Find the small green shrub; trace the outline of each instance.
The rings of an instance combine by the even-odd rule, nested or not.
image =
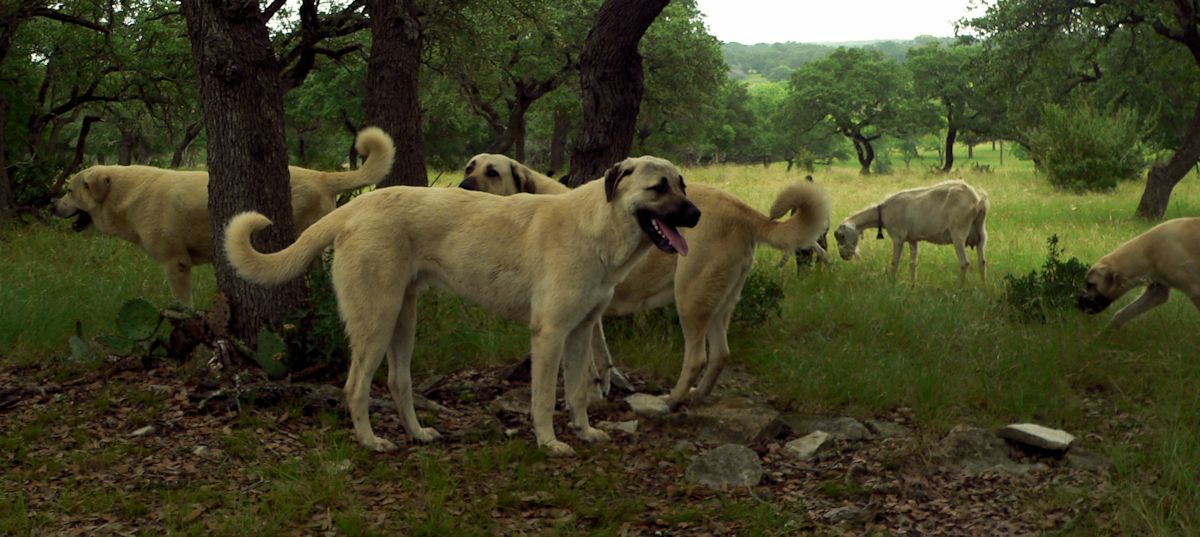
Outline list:
[[[289,371],[298,371],[319,364],[349,363],[349,348],[340,317],[331,278],[332,252],[326,252],[319,263],[314,264],[305,276],[308,292],[308,307],[295,312],[286,318],[281,338],[287,349],[284,361]]]
[[[1046,174],[1051,184],[1060,189],[1076,192],[1099,191],[1113,191],[1119,181],[1137,178],[1146,165],[1143,146],[1141,142],[1142,125],[1135,114],[1124,109],[1111,114],[1101,113],[1085,105],[1068,108],[1049,103],[1043,110],[1041,125],[1027,134],[1034,157]]]
[[[1088,267],[1073,256],[1064,262],[1061,258],[1064,251],[1058,247],[1059,240],[1057,235],[1052,235],[1047,241],[1049,252],[1040,272],[1035,270],[1024,276],[1005,275],[1006,289],[1003,300],[1010,308],[1010,316],[1015,320],[1026,322],[1035,321],[1046,323],[1051,313],[1066,310],[1072,308],[1081,289]]]
[[[783,297],[783,289],[778,279],[766,271],[756,271],[752,270],[746,280],[742,290],[741,298],[734,312],[733,322],[741,324],[755,325],[765,321],[772,316],[776,317],[780,316],[782,310],[780,304]]]

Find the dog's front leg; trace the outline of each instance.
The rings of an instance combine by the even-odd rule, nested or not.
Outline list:
[[[1159,283],[1151,283],[1146,288],[1143,294],[1136,300],[1117,312],[1107,326],[1106,330],[1115,330],[1133,318],[1145,312],[1166,302],[1169,297],[1170,287]]]
[[[594,349],[592,342],[594,334],[600,324],[598,319],[581,324],[568,336],[564,350],[564,375],[566,400],[571,413],[571,425],[580,439],[589,442],[606,441],[610,439],[606,433],[590,426],[587,410],[590,402],[593,398],[603,398],[598,392],[599,380],[594,371],[594,362],[591,355]]]
[[[163,265],[168,283],[170,289],[175,300],[188,307],[193,307],[192,298],[190,272],[192,265],[191,260],[186,256],[171,259]]]
[[[553,426],[553,416],[555,401],[557,380],[560,362],[564,349],[567,332],[559,327],[542,325],[536,318],[532,323],[531,354],[531,417],[538,446],[544,447],[553,455],[565,456],[575,454],[570,446],[556,439]]]

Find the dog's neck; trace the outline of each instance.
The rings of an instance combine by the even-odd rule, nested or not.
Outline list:
[[[631,214],[623,212],[618,204],[606,201],[603,181],[597,180],[586,183],[559,196],[566,198],[579,200],[579,207],[589,208],[577,212],[577,219],[582,235],[581,240],[590,240],[595,244],[607,242],[613,245],[612,249],[599,249],[595,252],[604,265],[611,271],[619,273],[621,280],[637,261],[654,247]],[[596,207],[604,207],[604,210],[595,210]]]

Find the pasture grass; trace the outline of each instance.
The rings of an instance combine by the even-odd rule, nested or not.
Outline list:
[[[1025,420],[1065,429],[1114,460],[1116,491],[1111,503],[1121,532],[1140,535],[1200,534],[1200,333],[1196,309],[1179,295],[1114,334],[1095,336],[1115,311],[1134,297],[1127,297],[1098,317],[1067,311],[1043,324],[1011,321],[1001,303],[1005,274],[1024,275],[1046,260],[1046,238],[1056,233],[1067,256],[1089,263],[1154,224],[1132,218],[1142,183],[1124,183],[1112,194],[1077,195],[1056,191],[1025,162],[980,146],[971,160],[962,149],[957,161],[963,171],[975,162],[989,165],[991,173],[951,173],[987,190],[991,199],[988,233],[989,284],[981,285],[973,262],[967,285],[959,286],[957,262],[951,247],[922,247],[916,283],[908,282],[906,253],[897,280],[888,277],[891,243],[863,235],[860,261],[834,263],[797,274],[793,265],[775,267],[782,253],[760,247],[755,270],[782,285],[781,314],[751,326],[736,324],[731,330],[732,363],[758,379],[764,389],[800,411],[868,416],[909,408],[924,437],[934,440],[959,422],[988,427]],[[539,472],[543,456],[522,439],[497,443],[470,455],[455,472],[448,472],[433,449],[397,464],[367,457],[354,445],[346,424],[331,416],[329,426],[304,438],[313,451],[297,460],[269,460],[251,432],[270,423],[243,423],[217,446],[242,463],[260,464],[272,487],[246,509],[230,493],[199,486],[118,494],[81,481],[59,499],[63,513],[118,511],[136,519],[150,494],[177,508],[170,524],[180,533],[254,534],[304,526],[313,511],[323,508],[336,531],[359,534],[370,524],[361,510],[343,497],[355,483],[329,471],[327,462],[349,458],[375,480],[402,480],[423,505],[405,511],[403,524],[415,536],[493,527],[491,513],[504,513],[536,491],[549,508],[565,509],[615,531],[625,516],[645,508],[617,495],[602,474],[590,474],[582,489]],[[13,366],[67,367],[66,341],[79,322],[85,338],[111,330],[117,309],[129,297],[144,296],[162,305],[170,298],[161,269],[132,245],[92,230],[76,235],[64,223],[50,228],[38,225],[6,229],[0,260],[0,356]],[[434,293],[421,300],[415,368],[417,378],[474,364],[509,362],[527,352],[528,332],[447,295]],[[679,372],[683,340],[670,314],[658,311],[612,321],[608,339],[618,363],[666,389]],[[894,174],[859,176],[855,165],[818,169],[812,174],[834,201],[832,224],[898,190],[927,185],[947,177],[928,173],[932,160],[916,161],[908,168],[893,158]],[[777,163],[770,166],[717,166],[683,170],[688,181],[722,187],[765,211],[780,188],[805,174]],[[48,415],[0,435],[2,452],[22,457],[29,442],[43,437],[57,416]],[[20,494],[0,509],[0,532],[31,533],[40,525]],[[1167,217],[1200,215],[1200,181],[1192,174],[1176,188]],[[717,510],[769,532],[780,516],[759,504],[731,502]],[[129,446],[52,463],[103,468],[138,454]],[[456,497],[460,481],[493,479],[502,474],[496,495],[481,499]],[[221,525],[204,530],[183,521],[197,503],[222,512]],[[203,309],[215,292],[211,267],[198,267],[194,277],[196,304]],[[100,416],[111,398],[142,397],[111,386],[91,403]],[[165,411],[162,398],[145,395],[143,422]],[[682,521],[700,517],[703,508],[684,504],[669,517]],[[829,494],[855,493],[830,487]]]

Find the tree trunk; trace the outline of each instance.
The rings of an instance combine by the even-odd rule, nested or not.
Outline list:
[[[6,120],[7,118],[8,100],[2,95],[0,95],[0,226],[4,223],[12,213],[15,206],[15,199],[7,169],[7,162],[5,156],[5,134],[7,126]]]
[[[120,144],[118,152],[118,165],[129,165],[133,163],[133,155],[134,135],[130,132],[122,129],[120,133],[121,135]]]
[[[853,143],[860,166],[860,175],[870,175],[870,167],[875,157],[875,153],[869,139],[857,134],[852,136]]]
[[[355,143],[355,139],[358,132],[361,129],[351,122],[344,110],[342,113],[343,125],[347,130],[350,136],[350,141],[347,154],[348,158],[348,166],[350,170],[358,170],[359,155]]]
[[[368,0],[365,7],[370,18],[372,45],[368,60],[366,83],[366,103],[367,123],[380,127],[393,138],[395,145],[395,160],[391,173],[379,182],[379,186],[409,185],[424,186],[428,184],[422,135],[418,80],[422,47],[422,30],[414,0]]]
[[[968,152],[968,157],[969,161],[974,159],[973,150],[974,144],[967,144]]]
[[[184,137],[176,147],[173,153],[170,165],[171,168],[179,168],[182,163],[183,155],[202,130],[201,122],[193,122],[186,127]]]
[[[527,124],[523,114],[515,128],[514,139],[514,157],[517,161],[526,162],[526,146]]]
[[[580,79],[583,98],[584,116],[581,130],[576,139],[567,184],[574,187],[600,176],[607,167],[628,156],[644,91],[644,73],[638,45],[645,31],[670,0],[605,0],[586,39],[580,58]]]
[[[296,236],[293,221],[279,68],[257,0],[227,0],[219,3],[202,0],[182,0],[182,7],[196,65],[208,141],[207,150],[210,227],[215,243],[215,269],[218,288],[229,299],[231,310],[230,333],[245,341],[252,342],[263,325],[276,326],[289,314],[305,307],[305,287],[301,277],[274,287],[255,286],[238,277],[225,258],[223,244],[224,228],[233,215],[251,209],[266,215],[274,224],[256,235],[255,246],[262,251],[276,251],[293,242]]]
[[[87,138],[90,132],[92,124],[103,120],[98,116],[86,116],[83,120],[77,140],[72,161],[62,170],[54,182],[50,190],[50,196],[58,196],[61,192],[67,180],[78,168],[83,162]]]
[[[565,160],[565,151],[567,136],[571,126],[570,115],[562,110],[554,112],[553,123],[553,127],[550,145],[549,166],[548,175],[552,176],[562,170]]]
[[[1183,179],[1200,157],[1200,103],[1198,103],[1184,139],[1180,146],[1165,165],[1156,164],[1148,171],[1146,187],[1135,213],[1137,217],[1148,219],[1160,219],[1164,217],[1174,187]]]
[[[951,125],[948,129],[945,144],[945,155],[942,170],[945,173],[949,173],[953,167],[954,159],[954,145],[958,132],[957,128]]]

